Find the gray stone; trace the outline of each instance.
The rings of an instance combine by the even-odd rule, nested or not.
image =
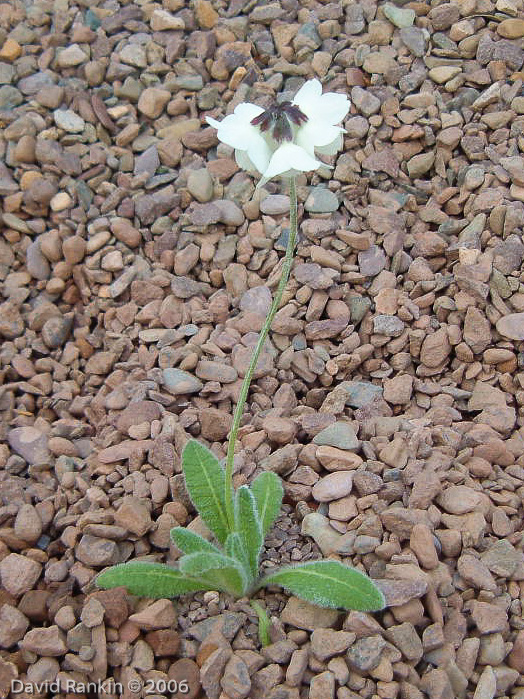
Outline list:
[[[44,88],[52,86],[55,84],[56,76],[54,77],[49,73],[41,71],[37,71],[25,77],[18,82],[17,86],[22,93],[26,95],[34,95]]]
[[[383,314],[379,314],[373,318],[373,331],[378,334],[393,337],[399,337],[403,332],[405,327],[404,322],[395,316]]]
[[[2,85],[0,88],[0,110],[12,110],[23,102],[23,96],[20,91],[16,88],[10,85]]]
[[[304,206],[306,210],[311,213],[331,213],[337,210],[340,204],[337,196],[335,193],[324,187],[319,186],[313,188],[310,192],[305,202]]]
[[[31,465],[39,465],[49,463],[51,456],[48,447],[48,436],[36,428],[31,426],[25,426],[10,430],[8,434],[8,441],[12,449]]]
[[[419,57],[425,56],[426,48],[426,39],[423,30],[417,27],[410,26],[400,29],[400,37],[402,41],[414,56]]]
[[[337,610],[329,609],[320,607],[295,597],[290,597],[281,613],[280,617],[282,622],[298,628],[313,631],[318,628],[331,628],[335,626],[340,614]]]
[[[24,321],[18,307],[13,302],[8,301],[0,305],[0,337],[8,339],[13,339],[23,334],[25,329]]]
[[[193,197],[200,203],[208,202],[212,199],[214,190],[212,177],[206,168],[202,168],[197,170],[193,170],[189,173],[187,183],[188,190]]]
[[[42,568],[41,564],[27,557],[12,552],[0,561],[0,578],[3,588],[10,594],[14,596],[19,596],[32,589],[40,576]]]
[[[343,387],[347,394],[346,404],[354,408],[361,408],[378,398],[382,398],[383,392],[383,388],[369,382],[359,381],[353,381],[351,382],[343,382]]]
[[[244,699],[249,696],[251,688],[251,681],[247,666],[239,656],[233,654],[227,663],[220,684],[225,693],[232,699]]]
[[[376,113],[380,110],[381,102],[375,95],[359,86],[355,86],[351,92],[351,100],[355,106],[364,116],[368,117]]]
[[[239,630],[244,624],[246,620],[245,614],[237,612],[225,612],[216,616],[210,617],[189,627],[187,634],[198,641],[203,642],[207,636],[218,631],[230,642]]]
[[[410,27],[413,25],[416,16],[414,10],[407,8],[406,10],[387,2],[383,7],[384,14],[390,22],[400,29]]]
[[[19,611],[16,607],[9,604],[5,604],[0,607],[0,647],[5,649],[9,648],[19,641],[24,635],[29,625],[29,621],[26,616]]]
[[[523,552],[517,549],[508,541],[501,539],[490,546],[481,556],[482,561],[492,573],[503,578],[524,579],[524,556]]]
[[[496,329],[502,336],[510,339],[519,341],[524,340],[524,312],[505,315],[496,322]]]
[[[31,275],[34,278],[40,281],[49,279],[51,272],[51,268],[48,260],[42,253],[39,240],[32,241],[27,248],[26,257],[27,270]]]
[[[261,315],[267,315],[271,304],[272,297],[271,292],[267,286],[258,286],[245,291],[240,300],[239,306],[242,311],[257,313]]]
[[[385,267],[387,262],[387,258],[382,248],[376,245],[372,245],[368,250],[360,251],[358,254],[358,262],[360,271],[364,276],[373,277],[377,276]]]
[[[55,124],[62,129],[69,133],[81,133],[85,127],[85,120],[73,111],[71,110],[56,109],[53,113]]]
[[[350,494],[353,482],[353,473],[349,471],[337,471],[327,475],[322,478],[313,486],[312,493],[313,498],[319,502],[328,502],[337,500]]]
[[[387,642],[380,635],[375,635],[359,639],[349,648],[346,654],[346,658],[348,665],[351,669],[361,673],[366,673],[376,668],[380,661],[382,652]]]
[[[321,430],[313,439],[313,443],[320,446],[321,445],[337,447],[341,449],[352,450],[358,449],[359,441],[354,430],[353,426],[348,423],[339,421]]]
[[[93,536],[89,534],[84,534],[80,540],[76,547],[76,555],[77,559],[86,565],[92,567],[101,567],[113,565],[120,562],[120,558],[117,543],[109,539]]]
[[[290,200],[288,195],[270,195],[261,201],[260,206],[260,210],[263,214],[272,215],[278,215],[287,213],[290,208]]]
[[[134,169],[134,175],[140,175],[147,172],[149,176],[154,175],[160,165],[160,160],[156,144],[153,144],[137,157],[135,158]]]
[[[243,211],[235,202],[227,200],[218,200],[212,203],[216,206],[219,212],[219,218],[218,220],[226,225],[236,227],[241,226],[245,219]]]
[[[42,328],[42,339],[47,347],[51,349],[56,349],[63,346],[69,337],[73,325],[74,315],[71,313],[63,316],[62,315],[50,318],[47,320]]]
[[[203,385],[199,379],[185,371],[173,368],[167,368],[162,371],[163,384],[168,391],[174,395],[180,395],[190,393],[197,393],[202,389]]]

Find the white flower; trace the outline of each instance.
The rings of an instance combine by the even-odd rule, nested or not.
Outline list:
[[[316,79],[308,81],[300,88],[292,102],[284,102],[266,110],[252,103],[240,103],[232,113],[219,122],[207,116],[207,122],[216,129],[219,140],[235,148],[235,155],[238,165],[247,170],[256,170],[263,175],[258,186],[279,175],[292,175],[298,172],[307,172],[326,165],[315,158],[316,154],[334,155],[342,146],[344,129],[337,125],[344,119],[351,107],[346,95],[334,93],[322,94],[321,83]]]

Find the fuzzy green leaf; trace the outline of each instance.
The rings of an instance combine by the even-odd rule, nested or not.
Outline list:
[[[251,490],[255,498],[257,509],[262,526],[262,532],[265,537],[280,512],[283,496],[283,489],[281,479],[274,473],[269,470],[258,475],[254,480],[251,486]]]
[[[257,509],[255,498],[249,487],[245,486],[241,486],[236,492],[235,503],[235,522],[236,528],[248,557],[249,569],[254,579],[258,574],[259,557],[264,538],[262,532],[262,528]]]
[[[195,440],[190,440],[183,449],[182,460],[187,490],[193,504],[198,511],[202,519],[215,535],[218,541],[223,545],[230,530],[229,529],[225,499],[225,472],[215,455],[207,448]]]
[[[179,560],[180,570],[188,576],[208,581],[208,589],[222,590],[241,597],[246,591],[248,584],[247,576],[241,564],[233,558],[220,554],[202,552],[185,555]]]
[[[299,564],[295,566],[283,568],[274,573],[270,574],[261,580],[259,587],[276,584],[283,587],[298,597],[315,604],[325,607],[362,611],[377,611],[384,608],[385,600],[382,593],[369,577],[357,570],[336,561],[321,560]]]
[[[219,549],[214,545],[198,534],[184,527],[176,527],[170,530],[170,537],[174,544],[186,554],[199,552],[220,553]]]
[[[256,613],[258,617],[259,624],[258,629],[258,636],[262,646],[266,646],[271,644],[270,631],[270,622],[266,611],[256,600],[251,600],[250,604]]]
[[[205,590],[209,590],[210,586],[206,581],[193,579],[187,576],[180,571],[162,564],[136,561],[117,565],[99,574],[96,579],[97,586],[103,589],[108,589],[121,586],[126,587],[129,593],[139,596],[144,596],[152,598],[172,598],[190,592]]]
[[[247,570],[249,570],[249,560],[240,535],[236,532],[235,532],[228,535],[224,548],[226,554],[230,557],[236,560]]]

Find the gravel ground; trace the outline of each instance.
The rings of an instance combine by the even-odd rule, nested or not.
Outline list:
[[[230,1],[9,0],[0,4],[0,192],[3,202],[0,258],[0,699],[7,698],[13,678],[24,688],[13,696],[47,696],[35,683],[60,681],[53,697],[97,696],[86,684],[109,680],[107,697],[165,696],[218,699],[524,699],[524,557],[522,529],[524,484],[524,93],[524,16],[522,0],[318,2],[314,0]],[[276,92],[291,95],[312,76],[321,79],[326,90],[350,94],[344,150],[325,170],[298,180],[300,240],[292,277],[257,370],[240,436],[235,478],[238,485],[269,468],[285,479],[286,509],[267,541],[264,567],[326,555],[347,561],[379,580],[389,606],[377,615],[319,610],[275,590],[262,597],[273,618],[273,644],[260,649],[251,607],[212,592],[172,602],[133,599],[122,590],[97,593],[92,578],[108,565],[136,558],[173,562],[179,553],[169,544],[169,528],[179,524],[202,530],[184,490],[179,455],[189,436],[196,437],[224,456],[233,406],[275,285],[288,231],[289,200],[276,181],[259,190],[204,121],[206,115],[220,118],[242,100],[267,106]]]

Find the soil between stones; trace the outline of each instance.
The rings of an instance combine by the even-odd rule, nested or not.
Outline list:
[[[439,2],[212,1],[118,2],[114,0],[0,2],[0,193],[3,198],[0,250],[0,699],[26,682],[18,697],[35,696],[35,683],[61,682],[59,697],[95,695],[79,685],[114,680],[102,697],[168,696],[219,699],[463,699],[524,698],[523,544],[524,446],[524,242],[524,16],[522,0]],[[320,78],[326,91],[346,92],[352,100],[343,151],[318,173],[298,178],[300,239],[290,283],[258,367],[240,437],[235,484],[249,482],[260,469],[272,469],[285,480],[285,510],[267,539],[263,567],[331,555],[378,578],[389,603],[377,616],[316,609],[275,590],[260,596],[273,618],[272,645],[260,649],[250,605],[210,592],[172,602],[134,599],[123,591],[96,592],[92,578],[106,566],[136,558],[174,562],[179,554],[169,543],[169,529],[178,524],[202,530],[184,490],[179,457],[188,437],[198,437],[222,457],[241,382],[278,278],[288,227],[289,198],[276,181],[255,192],[255,179],[237,167],[231,148],[219,143],[204,116],[221,118],[243,100],[267,106],[277,92],[289,99],[307,78]],[[190,693],[171,690],[186,679]]]

